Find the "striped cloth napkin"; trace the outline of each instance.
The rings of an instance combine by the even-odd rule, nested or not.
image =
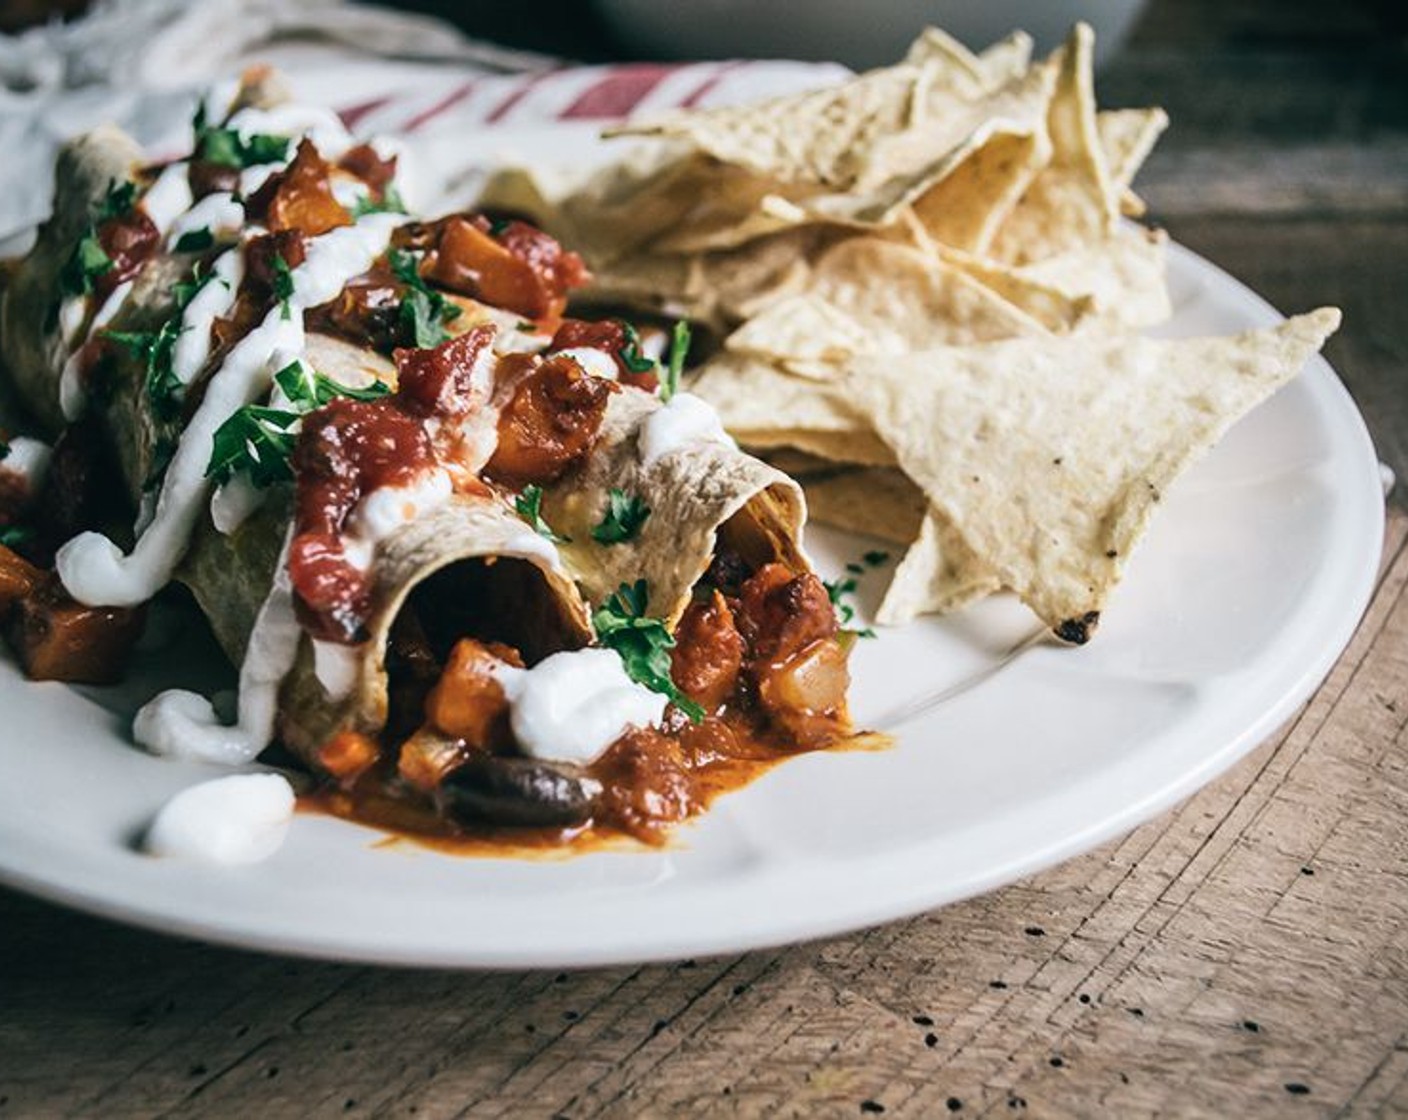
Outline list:
[[[546,167],[601,162],[619,151],[597,140],[602,123],[683,106],[721,105],[827,84],[847,73],[839,65],[752,61],[576,67],[469,39],[438,21],[381,8],[332,0],[100,0],[84,19],[0,38],[0,146],[0,238],[12,239],[48,213],[54,154],[62,141],[107,120],[120,124],[156,155],[178,154],[188,142],[190,117],[200,91],[254,63],[270,63],[285,76],[296,98],[336,109],[356,134],[404,137],[413,205],[429,211],[466,202],[489,169],[514,161]]]

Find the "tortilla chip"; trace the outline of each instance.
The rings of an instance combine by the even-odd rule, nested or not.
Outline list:
[[[739,430],[736,436],[739,442],[751,451],[772,453],[784,449],[803,453],[835,463],[862,466],[891,467],[895,465],[895,457],[889,447],[872,432],[862,429],[851,431],[813,431],[802,429],[763,429]]]
[[[1097,130],[1092,68],[1093,34],[1086,24],[1077,24],[1065,45],[1047,63],[1057,68],[1056,85],[1049,104],[1047,126],[1052,146],[1051,161],[1033,181],[993,240],[992,255],[1015,266],[1043,260],[1112,234],[1118,215],[1118,192],[1113,186]]]
[[[786,362],[796,373],[815,377],[818,362],[834,362],[857,354],[894,353],[1046,333],[1042,324],[980,282],[943,261],[896,242],[861,237],[844,240],[824,252],[815,263],[803,294],[776,302],[743,325],[725,342],[728,349]]]
[[[1044,129],[1024,132],[996,132],[938,181],[913,200],[912,209],[927,233],[937,242],[974,253],[985,252],[1003,222],[1050,157],[1051,147]]]
[[[1088,299],[1088,314],[1081,318],[1081,329],[1110,330],[1137,330],[1166,321],[1172,311],[1166,280],[1165,255],[1167,236],[1163,231],[1125,225],[1111,235],[1017,270],[1016,277],[1059,293],[1071,300]]]
[[[901,625],[924,613],[946,613],[1000,590],[1001,584],[993,570],[978,557],[940,512],[930,509],[924,517],[919,533],[897,566],[876,615],[876,622],[881,625]]]
[[[1087,641],[1164,491],[1240,417],[1293,377],[1341,321],[1338,310],[1325,308],[1269,328],[1228,338],[1167,340],[1082,334],[1060,339],[1020,340],[855,363],[850,400],[894,450],[902,467],[983,563],[1066,641]]]
[[[986,287],[1003,300],[1012,305],[1053,333],[1064,334],[1076,329],[1095,312],[1095,300],[1090,294],[1078,291],[1067,291],[991,259],[940,247],[938,252],[944,261]]]
[[[892,467],[846,468],[838,469],[833,465],[829,471],[800,479],[806,494],[810,520],[830,525],[845,531],[870,535],[908,547],[919,534],[929,506],[923,492],[900,471]]]
[[[996,86],[1025,72],[1030,67],[1034,43],[1032,37],[1024,31],[1017,30],[983,50],[977,58],[977,64],[991,86]]]
[[[1130,190],[1133,179],[1169,122],[1166,112],[1159,108],[1104,111],[1097,113],[1096,121],[1098,133],[1114,189],[1119,192],[1121,213],[1133,217],[1141,216],[1146,211],[1143,201]]]

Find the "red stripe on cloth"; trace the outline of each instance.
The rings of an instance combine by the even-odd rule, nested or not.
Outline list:
[[[412,117],[401,126],[401,130],[408,133],[419,129],[428,122],[468,97],[477,84],[478,79],[472,79],[458,87],[439,101]]]
[[[562,71],[560,67],[554,70],[542,71],[532,74],[518,86],[484,118],[485,123],[495,123],[499,121],[530,92],[548,76]]]
[[[350,130],[354,129],[358,122],[369,114],[385,105],[390,101],[389,97],[385,96],[338,110],[338,115],[344,127]]]
[[[646,96],[679,67],[657,64],[631,64],[614,67],[596,83],[589,87],[559,114],[560,119],[590,119],[617,118],[625,116]]]
[[[678,104],[682,108],[695,108],[704,97],[715,89],[726,75],[742,66],[742,60],[731,60],[721,64],[695,89]]]

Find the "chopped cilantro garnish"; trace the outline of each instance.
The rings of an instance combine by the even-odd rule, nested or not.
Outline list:
[[[624,584],[594,612],[592,621],[600,643],[619,654],[628,677],[647,688],[664,695],[693,722],[699,722],[705,715],[704,709],[680,691],[672,678],[669,651],[677,644],[661,619],[645,616],[649,588],[643,578],[633,584]]]
[[[628,494],[622,489],[613,487],[609,491],[606,511],[601,522],[592,529],[592,537],[602,544],[616,544],[629,541],[636,536],[651,512],[640,497]]]
[[[111,181],[104,197],[92,211],[91,218],[59,276],[61,290],[68,295],[84,295],[92,292],[94,280],[112,270],[114,262],[107,254],[97,236],[97,227],[108,220],[122,216],[132,209],[136,195],[136,184],[130,181]]]
[[[273,292],[281,307],[282,318],[286,320],[292,317],[291,300],[294,294],[294,283],[291,268],[282,256],[276,255],[273,258]]]
[[[537,533],[551,541],[562,543],[570,542],[570,538],[559,535],[546,523],[541,514],[541,506],[543,495],[542,486],[529,483],[515,500],[515,510]]]
[[[379,380],[363,388],[348,387],[313,369],[301,361],[294,361],[277,372],[273,379],[293,406],[302,413],[322,407],[338,397],[362,401],[376,400],[392,392],[389,386]]]
[[[288,138],[264,134],[255,134],[245,137],[233,129],[204,126],[202,121],[198,126],[195,148],[195,158],[222,166],[240,169],[258,165],[286,160],[291,142]]]
[[[848,562],[845,567],[847,572],[853,575],[860,575],[864,573],[866,569],[861,564],[853,562]]]
[[[337,398],[372,400],[386,395],[392,390],[380,381],[363,388],[350,388],[310,368],[300,361],[294,361],[278,371],[273,378],[289,402],[287,409],[248,404],[230,417],[215,433],[212,455],[205,474],[221,484],[237,472],[246,471],[255,487],[263,488],[294,478],[290,461],[297,437],[293,427],[305,415]]]
[[[301,418],[299,413],[248,404],[228,418],[214,433],[212,455],[205,475],[222,484],[238,471],[247,471],[253,484],[261,488],[294,478],[290,461],[297,435],[289,429]]]
[[[641,353],[639,333],[631,323],[622,322],[622,328],[625,339],[624,345],[618,350],[618,354],[628,371],[635,373],[644,373],[656,370],[657,362]]]
[[[93,292],[93,280],[112,270],[114,263],[102,247],[91,223],[60,273],[60,286],[64,293],[70,295],[83,295]]]
[[[836,611],[838,622],[843,626],[847,625],[853,618],[855,613],[853,606],[846,601],[847,597],[857,590],[857,582],[853,577],[842,580],[832,581],[824,581],[824,586]]]
[[[33,538],[35,530],[26,526],[11,525],[0,530],[0,545],[13,549]]]
[[[525,333],[536,333],[538,329],[536,322],[525,320],[521,320],[516,325],[516,330]]]
[[[847,578],[834,581],[822,581],[835,611],[838,623],[844,629],[855,619],[855,607],[847,600],[857,591],[858,581],[854,578]],[[862,638],[872,638],[876,636],[872,629],[867,628],[851,632]],[[850,563],[845,567],[853,576],[864,570],[858,564]]]
[[[370,194],[362,195],[355,200],[352,211],[352,216],[355,221],[367,215],[378,213],[407,213],[407,209],[401,196],[393,184],[387,184],[379,201]]]
[[[110,219],[126,215],[133,207],[136,200],[136,184],[129,180],[110,182],[106,195],[98,207],[94,216],[94,221],[99,224]]]
[[[884,563],[889,560],[890,556],[889,552],[878,550],[864,552],[863,559],[865,564],[872,567],[876,567]]]
[[[182,314],[196,293],[215,278],[214,274],[197,269],[189,279],[178,282],[172,287],[177,301],[170,316],[156,331],[129,332],[108,329],[102,332],[103,337],[125,347],[146,365],[145,382],[149,401],[154,413],[159,419],[172,420],[178,415],[185,386],[176,378],[172,362],[172,352],[182,329]]]
[[[492,237],[498,238],[507,230],[513,219],[505,218],[500,218],[489,221],[489,232]]]
[[[211,248],[215,241],[213,233],[209,228],[186,231],[177,240],[174,247],[177,252],[202,252]]]
[[[668,361],[660,392],[662,400],[669,401],[678,391],[680,378],[690,345],[691,339],[690,327],[686,321],[680,320],[675,323],[672,333]]]
[[[392,249],[387,256],[394,275],[407,287],[400,308],[400,317],[403,329],[413,345],[419,348],[431,348],[445,341],[449,336],[443,325],[454,320],[461,314],[461,309],[449,301],[439,292],[429,287],[419,273],[419,261],[415,253],[399,249]]]

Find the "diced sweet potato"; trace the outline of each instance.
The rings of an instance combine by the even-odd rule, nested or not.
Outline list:
[[[31,679],[93,684],[116,684],[124,676],[133,646],[141,634],[145,620],[145,607],[131,608],[87,607],[70,599],[56,581],[45,581],[17,602],[5,634]]]

